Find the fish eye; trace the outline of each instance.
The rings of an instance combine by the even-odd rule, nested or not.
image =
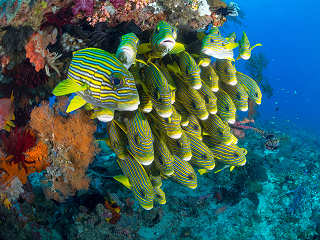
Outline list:
[[[239,101],[241,98],[241,96],[239,92],[238,92],[236,96],[236,97]]]
[[[178,148],[182,148],[180,142],[178,140],[176,143]]]
[[[187,177],[188,180],[193,180],[193,176],[189,174]]]
[[[214,43],[214,39],[212,37],[210,40],[211,43]]]
[[[165,122],[168,123],[169,123],[169,118],[164,118]]]
[[[209,100],[208,95],[205,95],[204,99],[206,103],[209,103]]]
[[[197,131],[198,129],[199,131],[199,129],[198,125],[194,125],[193,128],[193,129]]]
[[[197,109],[197,107],[194,101],[192,101],[191,104],[192,108]]]
[[[158,95],[156,89],[153,93],[153,99],[157,100]]]
[[[115,86],[119,86],[121,83],[121,79],[117,77],[113,77],[111,80],[111,83]]]
[[[258,98],[258,94],[259,93],[255,92],[255,97]]]
[[[158,33],[159,33],[160,29],[160,26],[157,26],[155,32]]]
[[[163,165],[162,156],[161,157],[159,154],[158,159],[161,165]]]
[[[201,160],[202,159],[206,160],[207,158],[208,157],[204,154],[202,154],[201,156]]]
[[[229,106],[227,106],[229,105],[225,106],[226,111],[229,111]]]
[[[139,140],[138,135],[135,135],[134,138],[135,143],[139,144]]]
[[[234,158],[238,158],[239,156],[239,154],[238,153],[234,153],[233,156]]]
[[[218,135],[220,136],[224,135],[223,134],[221,130],[218,130]]]
[[[145,198],[146,196],[146,194],[142,188],[139,192],[139,195],[143,197],[141,198]]]

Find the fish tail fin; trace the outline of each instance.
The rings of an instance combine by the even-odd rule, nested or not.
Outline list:
[[[251,50],[255,48],[255,47],[262,46],[264,46],[260,43],[258,43],[254,45],[251,47]]]
[[[80,108],[86,104],[87,102],[81,97],[77,95],[74,97],[73,97],[68,106],[66,112],[69,113]]]

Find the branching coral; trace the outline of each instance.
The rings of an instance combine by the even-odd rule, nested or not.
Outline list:
[[[46,181],[49,187],[45,189],[45,193],[48,198],[52,198],[58,201],[62,201],[67,197],[75,194],[77,190],[86,189],[89,184],[89,180],[86,176],[85,172],[89,164],[93,159],[96,149],[93,134],[96,128],[94,124],[85,112],[79,111],[67,118],[60,115],[59,112],[64,110],[65,105],[60,103],[60,107],[56,106],[52,110],[47,103],[42,103],[40,107],[36,107],[32,112],[31,116],[30,125],[32,129],[36,130],[44,143],[48,146],[49,152],[50,167],[47,168]]]

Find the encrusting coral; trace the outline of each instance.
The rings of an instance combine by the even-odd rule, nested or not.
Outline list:
[[[40,139],[48,146],[50,166],[47,168],[46,179],[42,181],[49,186],[44,191],[48,198],[52,198],[58,201],[63,201],[66,197],[74,195],[78,189],[87,189],[89,185],[89,180],[86,175],[86,170],[90,162],[92,161],[96,151],[93,134],[97,128],[84,111],[79,111],[67,118],[59,114],[64,111],[65,104],[66,100],[56,104],[52,110],[48,103],[43,102],[40,107],[37,107],[32,111],[30,123],[31,128],[39,133]]]

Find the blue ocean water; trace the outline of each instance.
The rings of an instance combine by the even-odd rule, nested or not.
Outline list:
[[[266,120],[285,121],[314,132],[320,133],[319,127],[320,111],[318,103],[318,97],[320,89],[319,84],[319,66],[318,59],[320,52],[318,45],[319,34],[318,30],[320,22],[318,16],[320,5],[319,1],[293,1],[285,0],[280,2],[272,1],[259,1],[250,0],[238,2],[245,16],[241,26],[229,22],[230,30],[237,29],[237,33],[241,35],[241,31],[245,30],[252,45],[261,41],[264,47],[258,47],[254,49],[254,53],[262,52],[270,62],[264,73],[274,90],[274,96],[269,99],[264,94],[263,103],[260,107],[261,117]]]

